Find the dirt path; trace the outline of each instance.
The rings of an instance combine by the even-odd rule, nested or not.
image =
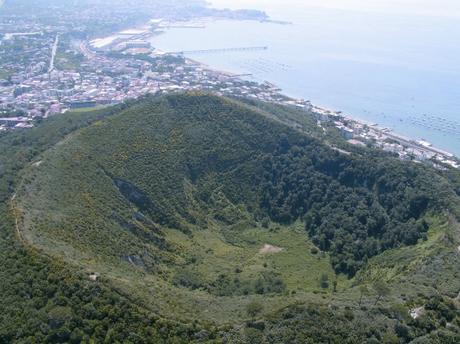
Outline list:
[[[19,210],[16,206],[14,200],[16,194],[14,194],[12,199],[11,208],[13,212],[13,214],[15,218],[15,230],[18,238],[22,244],[26,246],[28,244],[24,238],[23,237],[19,227]]]

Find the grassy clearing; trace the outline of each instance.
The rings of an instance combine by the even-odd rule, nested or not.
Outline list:
[[[248,227],[234,234],[236,244],[227,243],[219,230],[201,231],[195,234],[191,240],[177,231],[168,232],[168,238],[185,250],[182,256],[191,258],[195,263],[191,264],[198,273],[212,279],[223,273],[234,275],[236,270],[242,277],[251,278],[264,271],[271,271],[279,274],[286,285],[288,292],[295,291],[311,292],[324,290],[318,285],[322,274],[327,274],[331,285],[336,276],[331,267],[328,254],[324,252],[311,253],[314,246],[308,239],[308,237],[301,224],[297,224],[290,226],[275,226],[269,230],[259,227]],[[282,252],[262,254],[259,250],[266,244],[268,244],[282,248]],[[342,276],[338,276],[339,286],[348,284],[348,280]],[[331,291],[330,287],[325,289]]]
[[[66,113],[72,114],[89,113],[94,111],[103,109],[109,107],[108,105],[98,105],[94,107],[90,107],[75,109],[70,110]]]
[[[67,52],[60,49],[56,54],[56,62],[55,64],[57,69],[62,70],[79,70],[81,63],[84,59],[84,57],[82,54],[78,53]]]

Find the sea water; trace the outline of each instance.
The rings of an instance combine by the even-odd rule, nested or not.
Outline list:
[[[325,0],[321,1],[305,0],[257,0],[241,1],[214,0],[213,5],[224,7],[248,7],[266,10],[272,19],[293,22],[289,25],[251,21],[207,21],[205,28],[170,29],[165,33],[152,39],[153,45],[165,51],[177,51],[259,46],[267,46],[268,50],[192,54],[187,56],[218,69],[242,74],[251,73],[254,80],[271,82],[282,88],[285,94],[295,97],[310,100],[313,104],[342,112],[353,117],[387,127],[400,134],[416,139],[425,139],[437,146],[460,156],[460,2],[455,0],[366,0]]]

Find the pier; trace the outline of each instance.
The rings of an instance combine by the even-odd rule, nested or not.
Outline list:
[[[207,27],[205,25],[195,24],[184,24],[180,25],[178,24],[176,25],[172,24],[170,25],[161,25],[160,28],[169,29],[203,29]]]
[[[196,50],[184,51],[170,52],[167,54],[177,55],[198,54],[220,53],[235,52],[255,51],[259,51],[268,50],[268,46],[256,46],[252,47],[242,47],[226,48],[210,49]]]

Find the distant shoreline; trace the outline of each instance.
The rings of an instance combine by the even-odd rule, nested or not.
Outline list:
[[[443,149],[433,146],[428,142],[431,145],[421,145],[416,138],[410,137],[406,137],[388,128],[379,126],[381,124],[360,119],[350,114],[345,114],[339,110],[335,110],[322,106],[312,104],[312,106],[315,110],[335,115],[342,117],[346,120],[352,121],[362,125],[371,127],[375,130],[400,141],[405,144],[414,145],[424,149],[426,149],[435,153],[445,155],[446,157],[459,159],[456,155]],[[221,74],[230,77],[239,78],[239,74],[229,71],[218,69],[198,60],[187,57],[184,58],[192,63],[196,63],[204,68]],[[281,95],[296,102],[303,101],[303,99],[294,97],[284,93],[281,87],[269,81],[267,81],[279,89]]]
[[[442,149],[437,148],[430,143],[423,140],[417,141],[417,139],[413,137],[405,137],[393,130],[385,127],[381,127],[379,123],[362,120],[352,114],[346,114],[339,110],[334,110],[323,106],[312,104],[313,107],[319,111],[336,115],[343,117],[345,120],[352,121],[361,125],[371,127],[376,131],[391,137],[399,141],[405,145],[416,146],[423,150],[428,150],[445,156],[451,158],[459,159],[457,155]],[[241,74],[233,71],[229,71],[214,67],[195,58],[184,56],[185,59],[193,63],[198,64],[204,69],[212,71],[216,73],[220,73],[225,76],[247,81],[247,79],[242,79]],[[283,89],[271,81],[267,80],[266,82],[271,84],[280,90],[278,94],[295,102],[304,101],[303,99],[291,96],[283,92]],[[171,27],[159,27],[165,30],[153,32],[149,35],[149,41],[158,35],[163,34]],[[205,21],[199,21],[203,23],[207,20],[222,20],[219,18],[204,18]],[[262,22],[272,23],[277,21],[268,19]],[[424,141],[430,145],[422,145],[418,143]],[[191,21],[188,23],[196,24],[196,20],[195,21]],[[288,22],[278,22],[280,23],[288,25]],[[161,52],[160,48],[155,50]],[[183,25],[187,25],[186,21]],[[247,74],[249,77],[250,73]]]
[[[297,52],[305,53],[309,43],[303,41],[295,42],[300,37],[310,37],[300,33],[296,35],[296,31],[310,27],[290,11],[283,18],[296,20],[294,27],[285,27],[257,22],[247,23],[243,22],[209,21],[204,31],[180,30],[166,30],[167,36],[152,39],[153,44],[171,51],[184,49],[188,50],[218,47],[231,47],[240,45],[268,45],[271,51],[266,54],[251,54],[212,56],[187,55],[197,60],[201,60],[213,67],[244,74],[253,74],[255,82],[268,80],[283,87],[283,93],[298,98],[308,99],[322,107],[340,110],[355,119],[371,121],[416,140],[425,139],[445,150],[460,156],[458,146],[460,134],[460,126],[455,107],[457,100],[452,98],[455,88],[443,88],[445,95],[431,92],[432,87],[421,87],[409,80],[423,78],[423,69],[404,69],[406,60],[393,64],[391,59],[372,59],[374,52],[363,53],[358,49],[355,62],[353,49],[330,46],[324,46],[318,34],[309,38],[314,42],[318,41],[306,62],[302,61],[302,57],[294,56]],[[292,34],[295,39],[292,43],[288,36],[284,36],[288,43],[283,43],[279,40],[286,34]],[[400,57],[399,48],[392,51],[389,45],[389,54]],[[366,75],[366,71],[372,71],[378,74],[378,79]],[[241,39],[232,38],[232,30],[241,35]],[[457,83],[452,77],[448,77],[448,85]],[[356,81],[346,70],[353,71],[357,76]],[[445,118],[448,122],[437,121],[436,117]],[[330,67],[321,73],[315,67],[321,68]],[[433,77],[442,77],[438,72],[433,72]],[[388,70],[391,75],[387,77],[383,71]],[[353,90],[347,90],[347,85],[353,85]],[[434,98],[430,99],[429,93],[436,94]],[[287,61],[289,65],[285,69],[283,64]],[[446,99],[446,108],[441,102]],[[431,61],[424,61],[422,67]],[[246,30],[248,38],[243,35]],[[276,17],[276,13],[268,13]],[[311,82],[305,80],[312,77]],[[330,56],[326,53],[331,49]],[[345,54],[348,49],[350,56]]]

